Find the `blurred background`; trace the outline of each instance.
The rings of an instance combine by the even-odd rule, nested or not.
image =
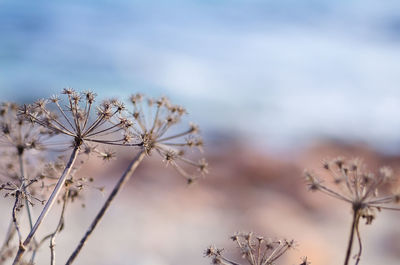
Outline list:
[[[318,169],[322,159],[339,155],[364,157],[371,170],[386,164],[398,169],[400,162],[400,5],[398,1],[291,0],[271,1],[253,0],[175,1],[98,0],[94,1],[0,1],[0,84],[1,100],[28,102],[60,92],[65,86],[80,90],[93,89],[101,98],[112,97],[127,98],[130,94],[139,92],[155,96],[165,96],[189,109],[190,119],[200,125],[206,144],[205,148],[210,167],[210,175],[189,189],[182,180],[154,160],[145,163],[88,243],[76,264],[135,264],[139,265],[210,264],[201,254],[209,244],[216,244],[234,255],[235,249],[228,237],[236,231],[253,231],[260,235],[293,238],[299,242],[298,250],[291,252],[284,264],[297,264],[300,256],[307,255],[313,264],[342,264],[351,218],[349,206],[307,191],[301,175],[305,167]],[[400,245],[399,215],[382,212],[372,226],[363,226],[364,253],[360,264],[398,264]],[[103,200],[102,196],[95,192],[86,194],[86,209],[72,208],[66,231],[59,236],[57,257],[61,264],[75,245]],[[92,161],[90,173],[109,189],[125,166],[123,159],[106,171],[97,169],[99,161]],[[48,264],[47,249],[41,253],[39,264]],[[8,219],[1,224],[5,232]],[[5,212],[9,206],[5,204],[0,206]],[[125,154],[127,163],[131,154]]]

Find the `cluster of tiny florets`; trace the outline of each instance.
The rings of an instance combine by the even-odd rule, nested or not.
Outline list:
[[[49,99],[43,99],[37,100],[33,105],[26,105],[21,108],[21,113],[26,119],[43,127],[55,133],[71,137],[73,141],[73,146],[79,146],[91,143],[97,143],[117,145],[124,143],[124,138],[115,136],[117,132],[127,133],[127,124],[126,120],[123,116],[124,105],[116,100],[105,100],[98,107],[94,106],[96,94],[89,91],[80,93],[70,88],[65,88],[62,93],[66,96],[65,103],[59,96],[53,96]]]
[[[130,131],[133,139],[139,139],[138,143],[142,145],[148,155],[150,155],[154,152],[161,156],[166,165],[170,165],[176,169],[178,173],[184,177],[190,183],[198,177],[186,171],[183,165],[191,166],[197,168],[201,175],[208,174],[208,164],[203,158],[196,162],[185,157],[186,154],[185,149],[197,148],[202,152],[203,141],[198,135],[199,130],[197,125],[191,123],[186,130],[173,133],[177,124],[181,122],[182,117],[186,114],[186,110],[180,106],[171,104],[167,98],[163,97],[159,99],[149,99],[140,94],[136,94],[131,96],[130,100],[133,108],[129,115],[137,126],[132,126]]]
[[[232,236],[231,240],[236,243],[242,257],[250,265],[269,265],[276,264],[276,261],[289,250],[295,248],[296,242],[293,240],[280,239],[276,240],[259,236],[255,237],[252,233],[239,233]],[[211,258],[211,264],[232,265],[240,265],[240,263],[226,257],[223,253],[224,249],[219,249],[214,246],[210,246],[204,253],[205,256]],[[301,265],[310,264],[304,256]]]
[[[53,133],[45,128],[41,128],[34,126],[23,117],[19,115],[18,105],[14,103],[6,102],[1,104],[0,109],[0,146],[7,149],[14,149],[15,153],[19,153],[21,154],[25,151],[30,149],[41,150],[45,149],[45,142]]]
[[[319,191],[333,197],[351,204],[354,210],[359,211],[368,224],[372,222],[375,217],[376,210],[386,209],[395,210],[399,208],[388,207],[384,205],[399,202],[400,195],[396,193],[384,195],[379,194],[385,190],[386,186],[392,184],[394,180],[392,168],[386,167],[381,167],[377,173],[373,173],[366,170],[364,165],[360,159],[354,159],[348,160],[342,157],[339,157],[332,160],[323,162],[323,168],[331,177],[333,181],[333,185],[337,187],[337,189],[328,186],[316,174],[305,170],[305,174],[310,190],[315,191]]]

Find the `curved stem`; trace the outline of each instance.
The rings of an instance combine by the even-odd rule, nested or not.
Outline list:
[[[69,258],[66,263],[66,265],[69,265],[73,263],[75,259],[78,255],[86,242],[104,215],[106,211],[115,197],[124,185],[129,179],[143,159],[145,155],[144,149],[141,149],[137,156],[133,159],[128,167],[124,173],[118,181],[107,199],[93,221],[88,229],[85,234],[80,241],[78,245]]]
[[[357,209],[353,209],[353,216],[352,225],[351,227],[349,240],[346,255],[344,265],[348,265],[351,253],[353,243],[354,233],[356,229],[359,218],[358,217],[358,211]]]
[[[79,146],[75,146],[72,152],[69,160],[65,168],[54,189],[42,211],[35,224],[31,230],[29,234],[25,240],[20,246],[14,260],[13,265],[17,265],[20,261],[26,249],[30,242],[33,238],[36,232],[43,220],[49,212],[61,190],[64,185],[65,181],[71,170],[77,157],[79,149]]]

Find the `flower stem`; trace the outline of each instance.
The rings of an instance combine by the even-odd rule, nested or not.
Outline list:
[[[65,168],[54,189],[37,220],[35,224],[26,238],[24,242],[20,246],[14,260],[13,265],[17,265],[21,260],[22,256],[25,252],[27,247],[34,236],[38,228],[50,210],[54,203],[61,190],[64,185],[65,181],[71,170],[77,157],[79,149],[79,146],[75,146],[72,152],[69,160]]]
[[[145,156],[145,152],[143,148],[132,161],[124,173],[117,182],[109,196],[98,213],[88,229],[85,234],[80,241],[78,245],[69,258],[66,263],[66,265],[69,265],[73,263],[75,259],[78,255],[91,234],[104,215],[106,211],[117,194],[128,180],[129,180],[132,175]]]
[[[351,253],[353,243],[354,233],[355,231],[359,220],[358,215],[358,211],[357,209],[353,209],[353,216],[352,225],[351,227],[349,240],[344,265],[348,265]]]

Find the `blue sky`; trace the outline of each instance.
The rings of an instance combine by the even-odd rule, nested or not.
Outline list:
[[[153,95],[166,95],[189,108],[192,117],[208,131],[233,131],[249,139],[260,139],[267,144],[283,147],[306,142],[317,137],[330,137],[348,140],[363,141],[395,152],[400,146],[400,45],[400,5],[398,1],[297,1],[293,0],[271,1],[105,1],[98,1],[63,1],[53,2],[35,1],[0,1],[0,89],[4,100],[29,100],[33,97],[45,97],[69,86],[79,89],[93,89],[103,96],[122,96],[139,91]]]

